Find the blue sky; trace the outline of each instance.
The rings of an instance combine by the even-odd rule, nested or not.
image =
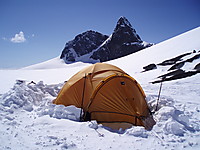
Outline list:
[[[158,43],[165,40],[200,26],[200,0],[0,0],[0,68],[18,68],[45,61],[55,57],[60,56],[61,52],[64,47],[66,42],[73,39],[76,35],[89,30],[94,30],[109,35],[112,33],[120,16],[125,16],[129,21],[143,40],[149,42]]]

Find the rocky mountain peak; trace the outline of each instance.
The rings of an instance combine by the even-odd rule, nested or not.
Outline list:
[[[102,62],[114,59],[125,56],[138,51],[147,47],[152,46],[149,43],[145,45],[139,36],[133,28],[129,21],[124,17],[120,17],[114,30],[114,31],[110,37],[105,43],[104,41],[105,44],[100,46],[93,54],[91,57],[92,58],[96,60],[100,60]]]
[[[90,30],[78,35],[74,38],[74,40],[67,42],[64,49],[63,50],[60,58],[65,60],[66,63],[70,63],[78,61],[87,62],[95,62],[99,61],[102,62],[114,59],[125,56],[138,51],[147,47],[151,46],[152,45],[146,42],[144,45],[144,43],[136,32],[136,31],[132,26],[126,17],[120,17],[115,28],[113,32],[110,36],[104,35],[98,32]]]
[[[91,52],[104,42],[108,37],[107,35],[104,35],[100,33],[95,31],[90,30],[78,35],[71,41],[67,42],[64,49],[63,50],[60,58],[65,60],[66,64],[67,63],[75,62],[77,57],[78,57],[82,56]]]
[[[127,18],[122,16],[123,17],[120,17],[118,21],[115,29],[116,31],[121,28],[126,28],[127,27],[132,28],[132,26],[128,20]]]
[[[142,42],[142,41],[138,34],[137,34],[135,29],[133,29],[132,25],[130,23],[127,18],[124,17],[120,17],[114,30],[113,36],[116,36],[117,34],[117,37],[112,37],[117,39],[114,39],[118,41],[116,42],[120,41],[120,43],[122,43],[127,42],[125,43],[132,42]]]

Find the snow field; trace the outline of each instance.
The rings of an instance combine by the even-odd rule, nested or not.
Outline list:
[[[79,149],[83,150],[134,149],[146,149],[150,150],[161,149],[188,149],[200,149],[200,143],[200,74],[194,76],[182,79],[165,82],[164,81],[159,102],[158,109],[154,114],[154,119],[156,120],[156,124],[151,131],[147,131],[142,127],[135,126],[126,130],[113,131],[101,125],[97,124],[95,120],[90,122],[79,122],[79,117],[80,109],[73,106],[66,107],[52,104],[52,100],[55,99],[63,85],[70,77],[89,64],[78,62],[67,65],[57,57],[46,62],[34,65],[24,68],[16,70],[0,70],[0,80],[1,85],[0,90],[0,149],[32,150]],[[167,72],[168,66],[158,66],[157,69],[141,73],[143,69],[143,67],[152,63],[158,64],[165,60],[173,58],[182,54],[196,50],[199,52],[200,48],[200,27],[199,27],[188,32],[128,56],[107,62],[117,66],[122,69],[137,80],[141,85],[147,96],[147,101],[151,110],[155,111],[160,84],[151,84],[150,81],[155,81],[157,77]],[[199,63],[199,59],[187,64],[182,68],[185,70],[191,70],[195,65]],[[36,84],[28,84],[32,81],[36,82]]]
[[[86,122],[79,122],[80,109],[73,106],[65,107],[61,105],[56,105],[52,104],[52,100],[56,97],[63,84],[47,85],[42,82],[30,85],[25,82],[21,83],[16,83],[12,89],[0,97],[0,119],[2,123],[1,125],[0,132],[3,137],[3,141],[0,146],[1,149],[13,149],[14,146],[17,149],[87,149],[109,149],[122,148],[126,149],[133,148],[139,149],[143,148],[148,149],[153,149],[158,146],[169,149],[196,148],[200,145],[200,123],[198,117],[200,117],[200,108],[198,104],[196,109],[188,109],[187,103],[183,104],[175,103],[174,99],[168,96],[161,96],[159,104],[158,111],[155,112],[154,117],[157,122],[152,131],[147,131],[142,127],[133,127],[124,131],[121,130],[117,131],[113,131],[96,123],[96,121]],[[147,94],[147,100],[150,107],[154,112],[157,102],[157,95]],[[191,103],[189,107],[194,107],[195,104]],[[149,143],[144,145],[143,143]]]

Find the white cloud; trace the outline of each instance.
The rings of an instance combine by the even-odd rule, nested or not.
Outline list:
[[[14,34],[16,35],[10,39],[11,42],[16,43],[22,43],[26,41],[24,34],[21,30],[18,34]]]

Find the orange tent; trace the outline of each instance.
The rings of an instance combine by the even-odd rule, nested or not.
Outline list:
[[[109,64],[103,63],[96,63],[80,71],[68,80],[59,93],[57,97],[54,101],[55,104],[61,104],[66,106],[73,105],[83,110],[84,114],[82,117],[83,121],[90,120],[95,120],[100,123],[113,129],[117,129],[121,128],[125,129],[131,127],[132,125],[143,126],[147,129],[151,129],[155,123],[151,115],[146,101],[144,92],[138,82],[119,68],[115,66]]]

